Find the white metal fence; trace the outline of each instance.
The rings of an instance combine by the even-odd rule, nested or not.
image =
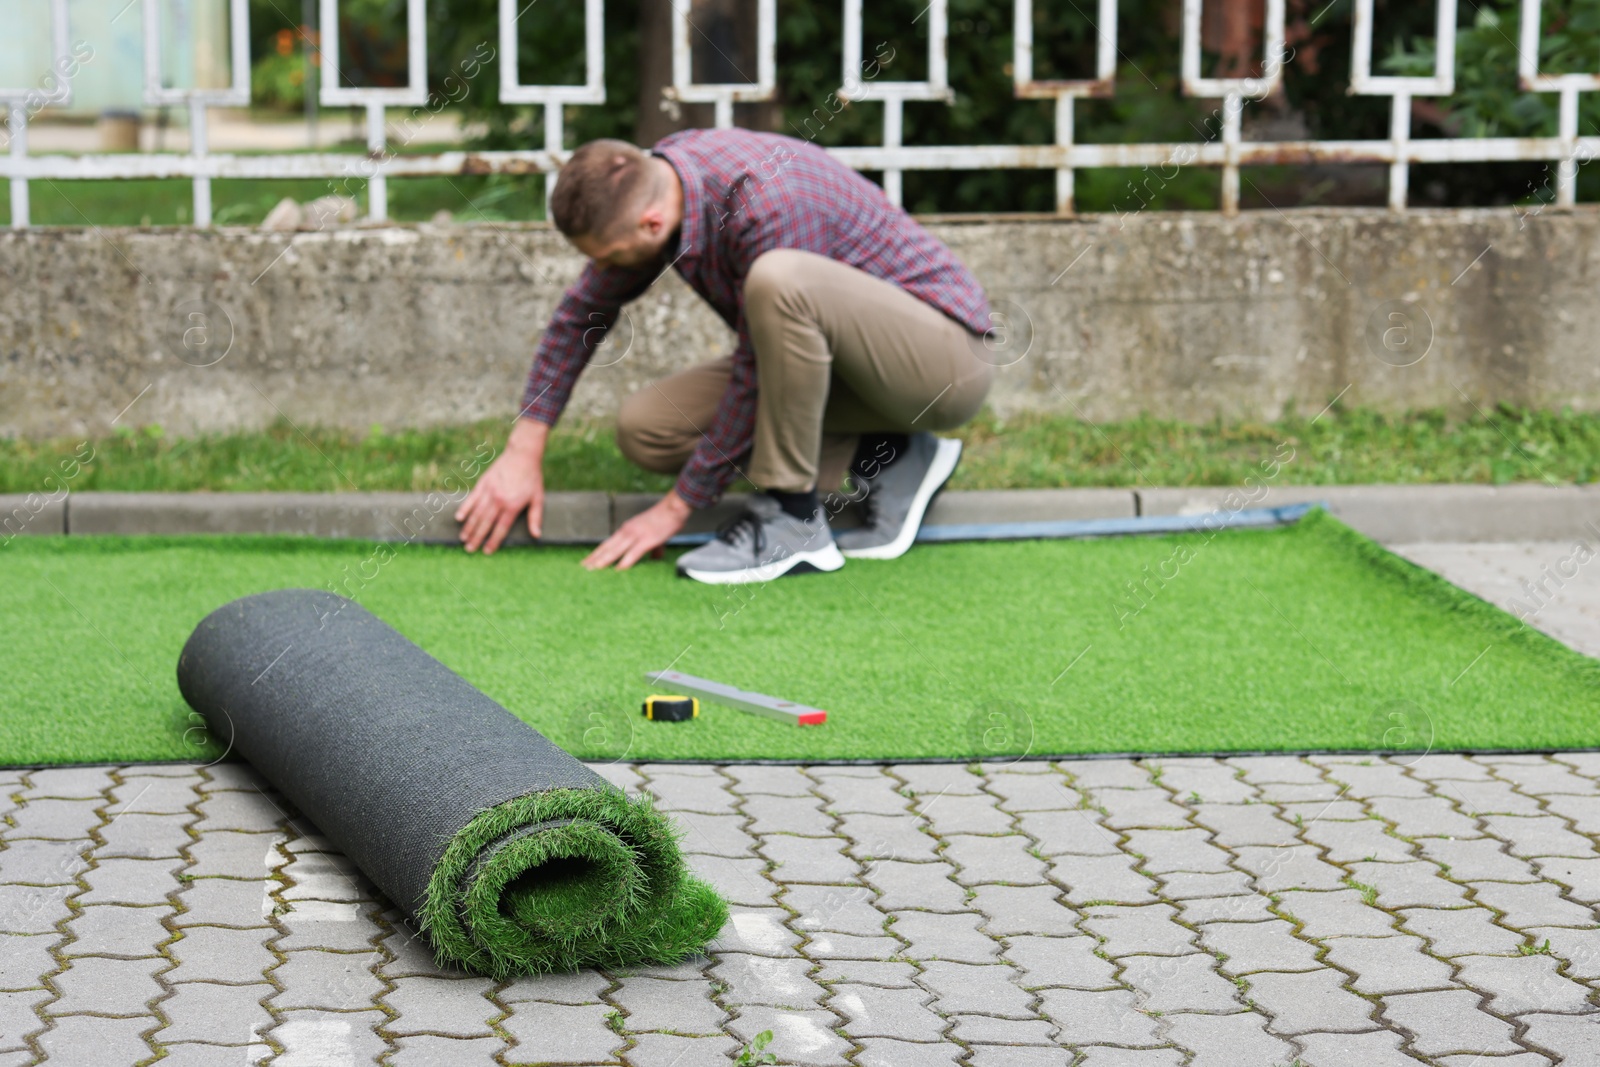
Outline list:
[[[1262,71],[1258,77],[1210,78],[1201,76],[1201,0],[1185,0],[1180,53],[1182,90],[1189,96],[1219,100],[1219,139],[1179,143],[1079,144],[1073,133],[1078,98],[1114,95],[1117,52],[1117,0],[1097,0],[1095,77],[1081,80],[1034,79],[1033,0],[1015,0],[1013,73],[1017,98],[1055,98],[1054,145],[904,146],[901,120],[905,100],[954,102],[946,60],[947,0],[929,2],[927,78],[918,82],[862,80],[862,0],[844,0],[841,99],[879,103],[884,109],[882,146],[830,148],[835,157],[856,169],[882,172],[888,197],[900,203],[902,174],[909,170],[1018,168],[1055,170],[1057,212],[1072,213],[1075,172],[1084,168],[1220,167],[1223,211],[1238,211],[1241,166],[1288,163],[1388,163],[1389,205],[1404,210],[1411,163],[1546,161],[1557,163],[1556,204],[1574,203],[1577,167],[1600,153],[1600,136],[1579,135],[1577,94],[1600,89],[1600,73],[1543,75],[1538,68],[1542,0],[1522,0],[1518,47],[1520,89],[1560,95],[1556,137],[1411,139],[1412,97],[1449,95],[1454,91],[1456,0],[1436,0],[1436,70],[1431,78],[1372,75],[1373,0],[1355,0],[1351,93],[1390,98],[1392,117],[1388,140],[1243,141],[1240,118],[1245,102],[1266,97],[1280,82],[1285,54],[1285,0],[1266,0]],[[243,106],[249,99],[248,0],[230,0],[232,84],[224,89],[171,89],[160,86],[160,14],[157,0],[143,0],[146,72],[145,105],[187,105],[191,115],[190,152],[30,156],[27,147],[27,122],[41,107],[70,99],[70,74],[79,48],[70,41],[67,0],[34,0],[52,4],[53,72],[38,86],[0,89],[10,126],[10,152],[0,159],[0,178],[10,178],[12,226],[29,225],[28,180],[185,178],[193,180],[194,224],[211,224],[210,182],[219,178],[319,178],[368,182],[370,218],[386,218],[388,178],[467,174],[543,172],[548,193],[563,158],[563,107],[603,104],[603,0],[584,0],[586,78],[582,84],[528,85],[518,82],[516,18],[525,7],[516,0],[499,0],[500,101],[544,105],[543,149],[397,155],[390,143],[391,124],[407,127],[443,105],[426,87],[424,0],[407,0],[409,83],[401,88],[344,87],[327,57],[338,56],[336,0],[320,0],[325,75],[319,92],[322,105],[362,107],[368,116],[366,156],[334,153],[239,155],[208,152],[206,106]],[[776,84],[776,0],[757,0],[757,80],[752,83],[694,83],[689,0],[673,0],[673,83],[663,91],[668,100],[714,104],[716,126],[732,126],[734,103],[771,100]],[[459,74],[469,78],[496,53],[486,42]]]

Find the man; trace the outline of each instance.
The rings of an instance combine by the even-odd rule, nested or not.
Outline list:
[[[669,376],[624,400],[616,436],[621,452],[645,469],[678,474],[674,488],[657,504],[625,522],[583,561],[586,568],[630,567],[681,530],[693,510],[711,506],[740,475],[757,488],[747,511],[709,543],[678,558],[678,573],[710,583],[748,582],[842,566],[846,557],[894,559],[908,548],[935,493],[947,482],[960,456],[960,441],[935,438],[931,431],[960,425],[979,411],[993,376],[984,345],[990,312],[983,288],[947,247],[886,198],[880,188],[807,141],[741,129],[696,129],[668,135],[647,153],[622,140],[597,140],[579,147],[563,168],[549,210],[559,230],[591,260],[560,302],[538,346],[511,441],[455,513],[467,551],[494,552],[523,508],[535,538],[542,524],[544,445],[582,369],[626,302],[641,296],[669,265],[738,333],[732,354]],[[865,525],[833,535],[818,487],[832,504],[848,464]]]

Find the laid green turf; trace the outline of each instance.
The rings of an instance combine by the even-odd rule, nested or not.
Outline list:
[[[173,679],[178,651],[192,628],[211,609],[238,596],[285,585],[343,589],[560,745],[587,759],[902,758],[1074,753],[1408,748],[1555,748],[1600,745],[1600,666],[1382,549],[1319,512],[1291,528],[1144,538],[920,546],[894,563],[851,562],[840,572],[743,587],[710,587],[675,578],[668,563],[647,563],[630,572],[585,572],[579,549],[511,549],[486,558],[446,546],[391,546],[293,539],[15,538],[0,550],[0,673],[8,684],[0,731],[0,764],[195,758],[220,753],[182,702]],[[670,668],[828,708],[826,726],[797,729],[713,706],[689,724],[646,723],[638,714],[644,670]],[[260,649],[263,670],[279,650]]]

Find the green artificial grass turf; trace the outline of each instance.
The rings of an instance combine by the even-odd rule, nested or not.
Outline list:
[[[626,797],[619,791],[561,789],[521,796],[480,813],[453,837],[433,873],[419,918],[439,956],[500,980],[518,974],[576,970],[588,966],[631,966],[643,962],[673,964],[704,947],[729,919],[727,905],[713,888],[688,874],[678,847],[678,832],[646,796]],[[493,848],[507,834],[530,828],[534,830]]]
[[[1600,745],[1600,665],[1390,553],[1318,511],[1291,528],[1150,537],[918,546],[897,562],[853,561],[840,571],[751,586],[711,587],[676,578],[669,563],[646,563],[628,572],[585,572],[581,549],[521,548],[482,558],[451,546],[390,545],[283,538],[14,538],[0,550],[0,622],[7,637],[0,669],[8,688],[0,729],[0,764],[216,758],[223,750],[184,705],[173,679],[178,652],[194,625],[216,606],[244,594],[285,586],[330,587],[353,597],[571,753],[590,760],[987,758],[1030,753],[1573,748]],[[650,723],[639,715],[644,671],[670,668],[829,709],[826,726],[793,728],[711,704],[690,723]]]

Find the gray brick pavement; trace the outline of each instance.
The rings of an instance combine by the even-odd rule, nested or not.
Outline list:
[[[0,866],[0,1063],[274,1063],[661,1065],[726,1062],[765,1029],[782,1064],[846,1065],[1300,1067],[1600,1063],[1600,838],[1600,758],[1563,753],[1553,757],[1322,757],[1026,762],[1008,766],[790,767],[610,766],[600,769],[625,787],[650,790],[686,824],[692,861],[735,900],[734,918],[708,956],[678,967],[489,981],[437,966],[411,929],[339,855],[239,765],[12,772]]]

